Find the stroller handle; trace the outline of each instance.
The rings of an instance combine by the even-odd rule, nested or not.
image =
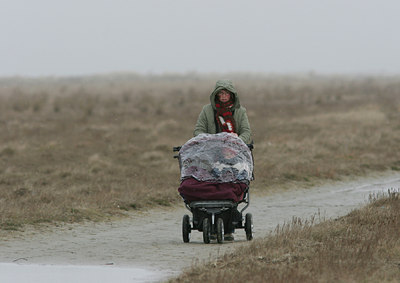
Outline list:
[[[179,152],[182,146],[176,146],[178,147],[173,147],[173,152]],[[172,157],[176,158],[179,158],[179,155],[175,155]]]
[[[180,150],[182,146],[176,146],[178,147],[173,147],[173,152],[178,152]]]
[[[183,147],[181,146],[175,146],[177,147],[173,147],[173,152],[177,152]],[[254,149],[254,145],[252,144],[246,144],[249,149],[252,150]]]

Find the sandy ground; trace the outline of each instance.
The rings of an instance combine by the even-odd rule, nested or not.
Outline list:
[[[41,231],[30,229],[1,240],[0,249],[0,282],[29,282],[153,282],[163,280],[175,275],[195,263],[211,260],[217,256],[233,250],[237,247],[247,243],[244,230],[236,230],[235,242],[222,244],[212,243],[207,245],[202,242],[202,232],[192,231],[190,244],[182,243],[181,222],[184,214],[191,214],[184,207],[182,202],[182,207],[174,209],[156,209],[138,214],[133,214],[126,219],[111,223],[87,223],[48,228]],[[290,222],[293,216],[308,219],[314,215],[329,218],[344,215],[367,202],[370,193],[400,188],[400,174],[389,173],[384,176],[365,178],[349,182],[339,182],[310,189],[299,189],[263,196],[251,196],[249,208],[245,212],[253,213],[255,238],[262,237],[269,233],[279,224]],[[63,281],[62,276],[56,280],[54,276],[62,274],[63,269],[73,280]],[[42,270],[39,277],[32,277],[32,270]],[[106,276],[98,277],[102,273],[115,275],[108,281]],[[2,270],[16,270],[11,273]]]

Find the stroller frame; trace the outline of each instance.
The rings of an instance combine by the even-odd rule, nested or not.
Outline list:
[[[216,240],[220,244],[224,242],[224,233],[225,227],[230,225],[230,230],[239,229],[244,229],[246,234],[246,239],[250,241],[253,239],[253,222],[252,213],[247,213],[243,218],[243,211],[247,209],[250,203],[249,185],[244,193],[244,196],[242,200],[238,202],[234,202],[230,200],[203,200],[188,202],[185,201],[185,207],[192,213],[192,217],[186,214],[183,216],[182,225],[182,231],[183,241],[187,244],[190,240],[190,235],[192,230],[197,230],[203,233],[203,242],[209,244],[212,240]],[[174,152],[178,152],[181,148],[181,146],[172,148]],[[238,207],[242,202],[246,205],[238,211]],[[248,145],[251,151],[253,149],[253,145]],[[179,155],[175,155],[174,158],[180,158]],[[179,164],[181,166],[180,161]]]
[[[249,205],[249,192],[247,188],[243,200],[237,203],[227,200],[209,200],[193,201],[189,203],[185,203],[186,208],[193,214],[191,220],[188,215],[184,215],[182,225],[183,242],[190,242],[190,234],[192,230],[197,230],[203,233],[203,242],[207,244],[212,240],[216,239],[218,243],[223,243],[224,239],[223,237],[225,225],[230,225],[232,230],[235,229],[244,229],[246,233],[246,240],[253,240],[253,225],[251,213],[247,213],[243,218],[243,212]],[[237,209],[240,203],[245,203],[244,207],[240,209],[239,215],[235,215],[235,211],[239,211]]]

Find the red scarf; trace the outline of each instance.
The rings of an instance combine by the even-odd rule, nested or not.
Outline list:
[[[235,125],[234,127],[235,122],[233,116],[232,109],[234,105],[232,101],[229,101],[225,103],[219,102],[215,104],[217,109],[216,114],[216,119],[220,128],[222,132],[235,133]]]

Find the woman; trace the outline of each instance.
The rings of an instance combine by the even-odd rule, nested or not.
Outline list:
[[[210,104],[204,106],[198,118],[194,131],[194,137],[202,133],[214,134],[222,132],[226,132],[239,137],[241,139],[247,144],[252,143],[251,136],[251,131],[246,111],[246,109],[240,105],[238,94],[231,80],[218,80],[213,91],[210,96]],[[234,231],[230,224],[232,219],[240,220],[241,220],[241,215],[235,208],[232,212],[232,218],[224,223],[225,229],[224,240],[233,242],[234,238],[232,234]]]
[[[246,111],[246,109],[240,105],[238,94],[231,80],[217,80],[214,91],[210,94],[210,104],[204,106],[198,118],[194,131],[194,137],[202,133],[215,134],[221,132],[227,132],[237,136],[243,140],[247,144],[251,144],[251,131]]]

